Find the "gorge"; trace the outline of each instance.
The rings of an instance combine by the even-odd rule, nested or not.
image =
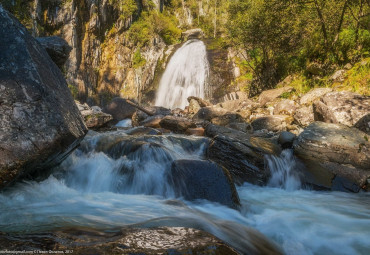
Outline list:
[[[218,11],[212,7],[213,1],[197,1],[195,6],[186,1],[178,1],[177,10],[173,1],[36,1],[30,31],[48,35],[56,33],[67,41],[47,37],[35,39],[20,22],[0,5],[0,253],[19,253],[126,254],[367,254],[369,249],[370,219],[370,97],[361,79],[356,85],[365,91],[361,94],[342,89],[351,77],[369,77],[370,59],[366,58],[331,74],[332,87],[311,87],[308,91],[299,90],[295,76],[288,76],[273,88],[265,89],[256,96],[242,89],[253,81],[239,73],[257,67],[240,59],[244,53],[226,45],[218,38],[211,38],[220,20],[214,19],[208,31],[197,28],[195,24]],[[69,57],[61,62],[54,60],[54,52],[68,56],[68,44],[72,45]],[[161,28],[146,38],[150,22]],[[177,29],[169,27],[173,15],[178,21]],[[194,28],[177,34],[178,28]],[[247,52],[258,59],[257,52]]]

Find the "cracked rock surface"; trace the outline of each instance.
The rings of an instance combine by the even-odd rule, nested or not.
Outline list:
[[[79,143],[84,136],[87,130],[79,111],[74,102],[65,80],[59,68],[55,65],[46,52],[17,20],[0,6],[0,189],[20,177],[24,177],[36,171],[41,171],[48,169],[61,162]]]

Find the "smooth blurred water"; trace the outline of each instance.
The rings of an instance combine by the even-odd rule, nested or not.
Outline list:
[[[165,177],[172,160],[184,158],[203,158],[207,142],[202,138],[192,137],[188,140],[179,136],[156,136],[128,137],[123,131],[103,134],[93,134],[88,136],[79,150],[75,151],[49,178],[41,182],[22,182],[0,194],[0,231],[7,232],[37,233],[44,231],[51,231],[59,227],[90,227],[103,230],[130,225],[146,227],[169,226],[181,226],[202,229],[215,235],[241,251],[248,251],[259,245],[264,247],[266,241],[263,235],[276,244],[287,254],[368,254],[370,246],[370,197],[368,193],[353,194],[334,192],[322,192],[297,189],[293,190],[290,185],[275,185],[276,187],[260,187],[247,184],[237,188],[242,204],[242,210],[238,211],[205,200],[187,201],[175,197]],[[287,164],[288,172],[294,171],[293,167],[295,159],[289,152],[279,158],[267,159],[274,166],[284,167],[283,162]],[[114,148],[127,148],[129,145],[132,150],[118,150],[119,156]]]
[[[198,40],[189,40],[180,48],[179,48],[171,58],[161,79],[156,98],[155,105],[172,109],[177,108],[183,108],[188,104],[187,97],[194,96],[204,98],[208,90],[208,86],[207,84],[209,73],[209,65],[207,57],[206,48],[203,42]]]

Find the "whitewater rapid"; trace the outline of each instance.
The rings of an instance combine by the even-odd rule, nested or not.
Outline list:
[[[64,227],[88,227],[105,230],[117,227],[134,226],[150,227],[167,226],[181,226],[198,228],[213,234],[241,251],[252,242],[253,238],[260,233],[276,244],[287,254],[367,254],[370,244],[370,195],[366,193],[356,194],[302,190],[296,184],[299,180],[299,176],[292,173],[296,163],[291,151],[285,151],[281,157],[267,158],[275,173],[268,187],[262,187],[246,184],[237,188],[242,206],[239,211],[206,200],[188,201],[175,197],[164,177],[169,168],[169,161],[185,158],[200,159],[204,157],[207,143],[203,138],[191,137],[189,141],[180,136],[149,136],[139,138],[144,141],[157,144],[158,146],[141,147],[133,152],[125,149],[132,142],[123,131],[103,134],[92,134],[85,138],[84,145],[73,153],[59,168],[54,169],[50,178],[40,182],[32,181],[19,183],[0,194],[0,232],[38,233]],[[122,156],[112,156],[97,149],[106,146],[106,139],[123,140]],[[289,169],[280,177],[276,176],[285,169]],[[286,182],[295,184],[285,186]]]

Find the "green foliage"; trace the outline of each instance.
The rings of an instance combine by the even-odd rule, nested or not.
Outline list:
[[[146,63],[146,59],[142,57],[140,50],[141,49],[137,49],[134,54],[133,59],[133,66],[134,68],[138,68],[144,66]]]
[[[181,30],[177,26],[177,21],[175,17],[166,12],[164,13],[159,13],[156,11],[152,11],[148,12],[142,12],[140,19],[133,23],[129,30],[128,34],[129,38],[135,45],[144,46],[149,42],[152,37],[156,34],[160,35],[167,45],[172,44],[179,42],[181,35]]]
[[[307,64],[311,62],[317,62],[326,66],[335,65],[342,65],[369,56],[370,40],[369,26],[370,22],[370,7],[365,0],[324,0],[302,1],[258,0],[237,0],[230,2],[227,28],[229,43],[240,50],[253,73],[253,83],[252,90],[256,93],[266,88],[272,87],[290,73],[304,72]],[[323,78],[315,81],[309,86],[325,86],[328,81]],[[301,90],[306,90],[303,84]]]
[[[74,99],[77,99],[78,95],[78,88],[75,86],[71,84],[68,84],[68,88],[69,88]]]
[[[366,58],[360,62],[355,65],[352,69],[348,71],[346,75],[345,80],[341,88],[345,90],[349,90],[358,93],[370,96],[370,58]]]
[[[32,22],[31,15],[30,15],[32,7],[33,1],[29,0],[0,0],[0,5],[1,3],[3,7],[14,15],[27,29],[31,29],[32,27]]]

